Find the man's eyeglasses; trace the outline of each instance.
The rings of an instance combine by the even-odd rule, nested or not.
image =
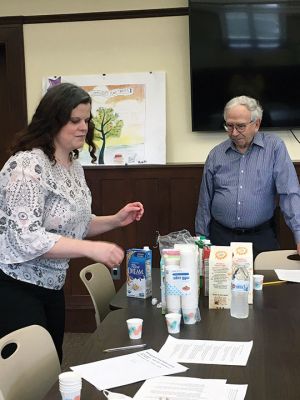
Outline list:
[[[232,133],[234,130],[235,128],[239,133],[243,133],[246,130],[247,126],[253,123],[255,121],[253,120],[252,120],[248,123],[233,124],[225,122],[224,124],[224,128],[226,132],[228,132]]]

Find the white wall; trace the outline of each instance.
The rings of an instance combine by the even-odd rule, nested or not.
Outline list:
[[[210,149],[226,137],[225,133],[192,133],[191,125],[188,16],[172,17],[82,22],[39,24],[25,25],[24,30],[28,114],[30,118],[41,96],[41,81],[44,76],[129,72],[166,71],[167,79],[167,162],[183,163],[188,162],[204,162]],[[187,0],[73,0],[71,11],[69,0],[43,1],[37,0],[11,0],[0,5],[0,16],[9,15],[24,15],[121,10],[178,7],[187,7]],[[300,145],[294,140],[289,132],[280,132],[279,135],[284,139],[293,160],[300,160]]]
[[[128,10],[151,9],[169,8],[178,7],[188,7],[188,0],[0,0],[0,16],[40,15],[55,14],[80,13],[83,12],[98,12],[113,11]]]

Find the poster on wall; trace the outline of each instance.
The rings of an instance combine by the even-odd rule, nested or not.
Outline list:
[[[86,144],[80,152],[79,159],[82,165],[111,165],[166,164],[166,81],[165,72],[142,72],[136,73],[105,74],[95,75],[61,76],[51,76],[43,79],[43,90],[44,94],[50,87],[66,82],[75,84],[81,87],[89,93],[92,99],[92,115],[95,126],[94,139],[97,149],[97,164],[92,164]]]

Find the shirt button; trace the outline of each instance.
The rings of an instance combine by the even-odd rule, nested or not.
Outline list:
[[[236,218],[239,220],[240,220],[240,217]]]
[[[238,202],[239,206],[241,203],[239,200]]]
[[[241,173],[244,173],[244,170],[241,170]]]
[[[240,189],[242,189],[242,185],[241,184]]]

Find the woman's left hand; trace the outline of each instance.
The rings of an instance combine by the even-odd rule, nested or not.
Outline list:
[[[141,202],[133,202],[133,203],[129,203],[119,211],[115,214],[115,216],[118,222],[119,227],[123,227],[126,226],[134,221],[139,221],[142,217],[144,213],[144,208]]]

